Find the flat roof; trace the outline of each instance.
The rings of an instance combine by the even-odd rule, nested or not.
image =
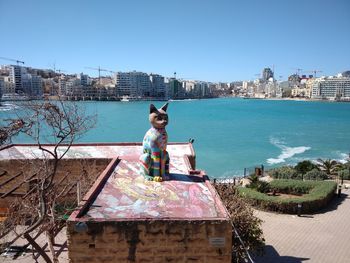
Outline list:
[[[142,152],[142,143],[118,143],[112,144],[105,143],[101,144],[73,144],[64,159],[99,158],[112,159],[109,164],[83,199],[77,210],[72,213],[69,219],[71,221],[115,221],[158,220],[228,220],[229,216],[219,197],[203,171],[193,170],[195,154],[191,143],[169,143],[167,149],[170,156],[170,175],[168,179],[162,182],[147,181],[140,173],[139,157]],[[16,144],[0,150],[0,160],[32,159],[45,157],[36,144]],[[59,148],[64,151],[65,146]],[[45,147],[51,148],[52,144]]]
[[[203,173],[196,175],[191,175],[188,168],[187,162],[185,157],[176,157],[171,160],[169,179],[159,183],[145,180],[139,172],[139,164],[137,160],[127,160],[121,159],[97,196],[86,212],[81,218],[89,221],[92,219],[96,221],[109,221],[153,219],[185,219],[190,220],[197,219],[215,219],[225,217],[225,210],[218,204],[219,200],[209,184]]]

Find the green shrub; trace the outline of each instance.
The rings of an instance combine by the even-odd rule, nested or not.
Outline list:
[[[290,166],[281,166],[283,167],[274,168],[268,171],[268,174],[272,177],[278,179],[294,179],[298,178],[298,174],[294,168]]]
[[[311,171],[315,169],[319,170],[318,169],[318,166],[310,161],[309,160],[306,160],[299,162],[294,168],[297,173],[300,174],[306,174],[306,173]]]
[[[339,177],[344,179],[345,180],[350,180],[350,176],[349,169],[345,169],[338,171],[338,173]]]
[[[310,181],[292,180],[287,180],[283,179],[281,180],[274,180],[270,182],[270,186],[273,190],[274,189],[280,193],[291,194],[299,195],[302,194],[307,194],[314,186],[314,182]]]
[[[253,174],[249,177],[250,183],[247,187],[251,188],[263,193],[268,192],[270,188],[269,183],[262,181],[260,181],[258,176],[254,174]]]
[[[263,181],[259,181],[259,183],[256,189],[257,191],[262,193],[266,193],[270,191],[270,184],[267,182]]]
[[[304,175],[304,179],[309,180],[324,180],[328,178],[328,176],[325,172],[318,169],[314,169],[308,172]]]
[[[310,181],[288,180],[275,180],[270,183],[270,189],[276,190],[279,193],[286,193],[298,195],[303,194],[302,196],[297,196],[290,198],[282,198],[278,196],[269,195],[256,191],[255,189],[239,187],[238,189],[240,196],[248,200],[252,204],[264,210],[274,211],[293,214],[297,213],[297,205],[302,204],[302,209],[303,213],[308,212],[314,212],[326,206],[334,195],[336,188],[336,183],[329,181]]]

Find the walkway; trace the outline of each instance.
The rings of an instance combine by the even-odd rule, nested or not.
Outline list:
[[[296,263],[304,262],[309,263],[313,262],[318,263],[343,263],[350,262],[350,189],[344,190],[340,198],[335,198],[327,209],[318,214],[310,215],[303,215],[300,217],[292,215],[279,214],[257,211],[256,215],[264,221],[263,226],[264,235],[266,240],[266,252],[265,256],[256,258],[257,263],[263,262]]]

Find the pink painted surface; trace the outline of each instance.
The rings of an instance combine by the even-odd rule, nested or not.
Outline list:
[[[218,201],[209,189],[202,177],[189,175],[187,163],[185,157],[176,157],[171,159],[170,176],[167,180],[160,183],[151,181],[147,181],[139,174],[139,162],[137,160],[121,160],[99,194],[82,219],[89,220],[118,220],[151,219],[213,219],[225,217],[224,213],[216,207]]]
[[[99,144],[79,144],[73,145],[69,151],[64,158],[68,159],[81,158],[111,158],[118,156],[131,156],[140,155],[142,152],[142,147],[141,143],[126,143],[114,144],[103,143]],[[38,146],[29,144],[27,145],[16,145],[17,144],[0,151],[0,160],[17,159],[28,159],[43,158],[45,153],[38,149]],[[168,147],[168,151],[171,156],[175,156],[192,155],[192,146],[188,143],[169,143]],[[61,146],[58,151],[63,153],[67,147]],[[44,146],[50,149],[53,146]],[[50,157],[49,155],[44,157]]]

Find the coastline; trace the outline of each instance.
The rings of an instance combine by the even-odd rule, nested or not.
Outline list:
[[[242,97],[232,96],[232,98],[241,98],[251,100],[263,100],[280,101],[295,101],[312,102],[342,102],[349,103],[350,101],[350,100],[333,100],[325,99],[307,98],[264,98],[246,97]]]

